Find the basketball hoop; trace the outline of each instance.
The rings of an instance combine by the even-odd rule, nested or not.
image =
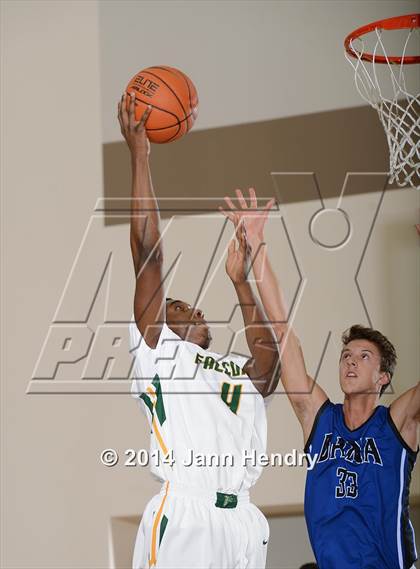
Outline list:
[[[390,183],[396,182],[398,186],[420,189],[420,82],[419,75],[414,76],[415,86],[411,89],[407,88],[406,65],[420,64],[420,55],[407,54],[408,46],[414,44],[418,50],[419,45],[413,39],[420,39],[420,14],[410,14],[377,21],[359,28],[348,35],[344,43],[346,59],[350,62],[353,68],[356,87],[361,97],[376,109],[386,134],[390,155]],[[383,30],[408,30],[406,37],[402,42],[402,55],[388,55],[382,39]],[[385,64],[388,71],[386,79],[379,70],[378,64]],[[365,36],[375,33],[371,49]]]

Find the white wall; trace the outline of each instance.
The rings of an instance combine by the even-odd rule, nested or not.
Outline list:
[[[110,489],[98,485],[97,447],[102,445],[103,416],[113,417],[111,401],[104,398],[96,402],[88,397],[77,400],[56,396],[36,399],[25,394],[30,376],[69,269],[69,261],[74,255],[96,199],[102,193],[98,27],[97,3],[80,1],[56,2],[1,2],[2,42],[1,120],[2,128],[1,152],[3,205],[2,212],[2,303],[3,347],[1,391],[2,447],[2,567],[12,568],[105,567],[107,563],[106,525],[108,517],[103,511],[101,503],[108,509]]]
[[[102,117],[103,141],[108,142],[121,139],[115,117],[116,104],[130,78],[140,70],[153,65],[168,65],[180,68],[191,77],[199,92],[200,106],[195,128],[203,129],[357,106],[363,103],[354,86],[353,71],[344,56],[343,42],[348,33],[363,25],[380,19],[418,11],[419,3],[412,0],[380,2],[370,0],[312,1],[238,1],[234,0],[168,1],[125,1],[107,0],[99,4],[100,28]],[[402,47],[401,36],[388,33],[383,42],[398,54]]]

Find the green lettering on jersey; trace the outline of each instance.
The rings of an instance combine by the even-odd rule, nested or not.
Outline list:
[[[229,368],[229,362],[222,362],[222,364],[224,371],[227,375],[231,376],[231,370]]]
[[[231,364],[232,371],[231,376],[234,377],[240,376],[242,374],[242,370],[241,369],[238,365],[233,362],[230,362]]]
[[[204,356],[197,352],[195,358],[195,364],[202,364],[204,369],[209,370],[213,370],[217,372],[224,373],[231,377],[238,377],[244,375],[246,375],[243,369],[234,362],[232,361],[225,361],[221,362],[216,360],[211,356]]]
[[[214,367],[215,361],[211,356],[207,356],[204,361],[203,367],[205,368],[203,369],[213,369]]]
[[[146,405],[148,408],[151,414],[151,420],[153,420],[154,411],[153,408],[153,404],[150,398],[147,394],[143,393],[140,396],[140,397]],[[150,432],[152,433],[152,429]]]
[[[232,412],[236,414],[238,409],[241,395],[242,388],[242,384],[233,386],[233,393],[231,390],[232,384],[225,382],[222,384],[221,395],[222,399]],[[231,394],[230,399],[229,396],[230,392]]]
[[[156,396],[156,400],[155,407],[156,415],[161,425],[165,422],[166,416],[163,399],[160,381],[158,374],[156,374],[153,379],[152,384],[155,388]]]
[[[140,397],[146,405],[148,407],[153,419],[153,406],[152,402],[150,398],[147,394],[143,393],[140,396]]]
[[[217,360],[215,360],[214,369],[215,371],[220,372],[224,372],[224,369]]]

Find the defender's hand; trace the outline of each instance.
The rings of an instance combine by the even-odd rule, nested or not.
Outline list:
[[[135,121],[135,97],[134,93],[129,94],[123,93],[121,100],[118,104],[118,118],[120,125],[122,134],[125,139],[133,157],[147,157],[150,152],[150,143],[146,133],[145,124],[152,110],[151,105],[146,109],[139,121]],[[127,98],[129,98],[129,106],[127,111]]]
[[[249,250],[247,246],[244,228],[242,223],[239,223],[235,231],[235,235],[229,244],[226,265],[225,265],[227,274],[235,285],[240,284],[246,281],[249,270]]]
[[[247,203],[240,189],[235,190],[239,203],[240,208],[236,208],[229,196],[224,198],[225,202],[229,209],[226,212],[221,206],[219,209],[223,215],[232,221],[236,228],[242,223],[248,240],[256,238],[262,239],[264,227],[270,210],[275,203],[274,199],[269,200],[262,210],[257,207],[257,199],[254,188],[249,188],[250,208]]]

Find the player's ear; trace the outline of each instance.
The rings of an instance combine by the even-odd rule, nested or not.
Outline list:
[[[378,382],[381,387],[384,386],[388,385],[391,381],[391,377],[389,373],[387,372],[381,372],[381,374]]]

